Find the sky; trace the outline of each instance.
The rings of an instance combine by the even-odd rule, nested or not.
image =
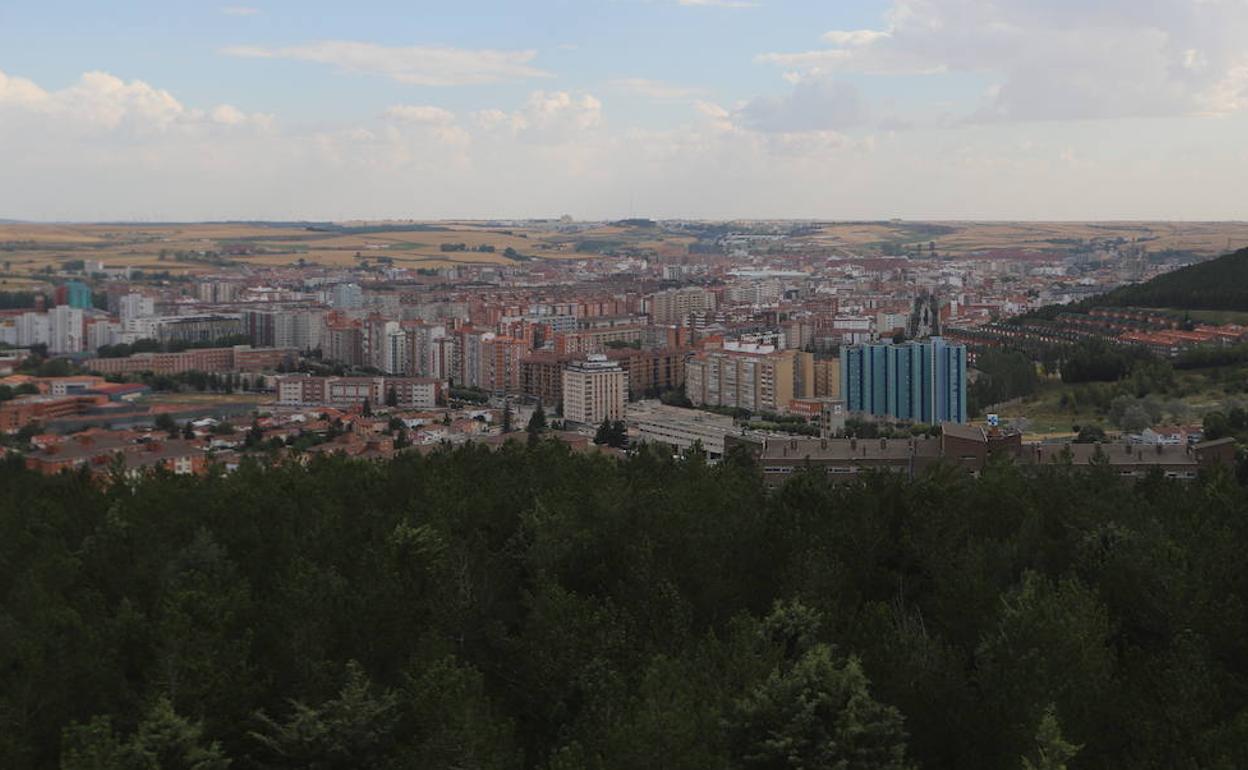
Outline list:
[[[1248,0],[565,0],[417,2],[241,0],[237,2],[0,0],[0,219],[86,221],[311,220],[572,217],[907,219],[1248,219]]]

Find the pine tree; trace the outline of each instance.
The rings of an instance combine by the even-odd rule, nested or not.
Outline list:
[[[528,433],[530,444],[535,443],[540,437],[547,427],[546,417],[541,403],[539,402],[528,423],[526,429]]]
[[[1022,758],[1023,770],[1066,770],[1068,761],[1074,758],[1082,747],[1070,743],[1063,738],[1055,707],[1051,704],[1046,710],[1039,723],[1035,738],[1036,747],[1033,756]]]

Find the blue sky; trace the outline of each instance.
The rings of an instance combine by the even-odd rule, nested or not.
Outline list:
[[[616,216],[626,213],[697,217],[1244,218],[1248,89],[1248,0],[1049,0],[900,0],[829,2],[798,0],[593,0],[515,3],[108,2],[0,3],[0,167],[8,166],[16,184],[0,185],[0,217],[79,218],[367,217]]]

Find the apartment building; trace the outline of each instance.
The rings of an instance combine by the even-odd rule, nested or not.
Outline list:
[[[554,335],[554,347],[556,352],[578,355],[603,352],[613,345],[641,345],[644,335],[643,327],[638,325],[621,325],[582,329],[575,332]]]
[[[563,388],[562,398],[564,418],[572,422],[592,425],[600,423],[604,420],[623,420],[628,389],[627,374],[618,362],[611,361],[603,354],[591,354],[585,358],[572,361],[563,370]]]
[[[534,351],[526,355],[521,361],[521,394],[537,399],[548,408],[561,408],[563,393],[563,370],[568,364],[577,359],[575,354],[561,354],[550,351]]]
[[[87,369],[104,374],[123,374],[149,371],[158,374],[175,374],[193,371],[213,373],[274,371],[279,365],[293,363],[296,357],[296,351],[276,348],[258,348],[242,345],[225,348],[207,348],[191,349],[174,353],[141,353],[119,358],[94,358],[84,362]]]
[[[48,312],[49,336],[48,343],[49,351],[53,353],[71,353],[82,352],[85,348],[85,330],[83,309],[66,305],[58,305]]]
[[[688,287],[654,293],[649,300],[650,314],[654,323],[683,325],[688,316],[692,313],[702,314],[717,309],[717,297],[712,291],[698,287]]]
[[[931,424],[948,422],[963,423],[967,421],[966,382],[967,351],[964,345],[951,345],[938,336],[925,341],[896,344],[874,344],[841,347],[840,371],[841,394],[849,411]]]
[[[442,395],[441,381],[429,378],[393,377],[318,377],[301,374],[278,377],[277,382],[277,403],[283,406],[307,406],[326,405],[344,408],[361,405],[366,400],[380,408],[392,399],[397,407],[407,409],[431,409],[436,407]]]
[[[772,346],[729,342],[721,349],[706,350],[690,358],[685,364],[686,394],[695,406],[710,405],[745,409],[754,412],[783,412],[792,400],[812,397],[814,385],[813,354],[791,350],[778,351]]]
[[[608,359],[618,362],[628,375],[629,397],[636,399],[656,396],[665,391],[681,387],[685,382],[685,363],[692,351],[686,349],[662,349],[652,350],[630,348],[607,349],[606,354]]]

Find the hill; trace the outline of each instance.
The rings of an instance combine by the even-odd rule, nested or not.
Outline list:
[[[1196,310],[1248,310],[1248,248],[1167,273],[1140,284],[1121,287],[1094,300],[1092,304],[1100,306],[1124,306],[1191,309]]]

